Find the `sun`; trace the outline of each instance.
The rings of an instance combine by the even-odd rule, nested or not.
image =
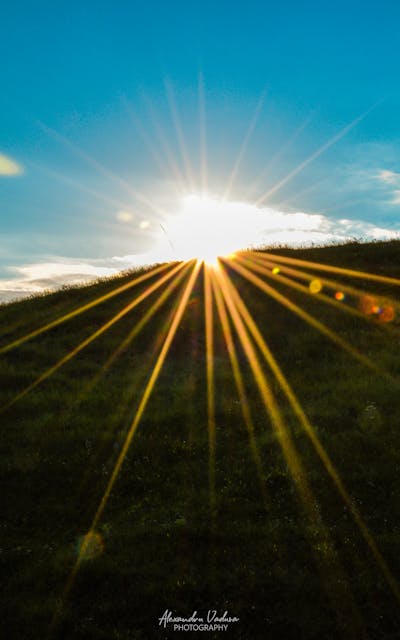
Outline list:
[[[252,204],[224,200],[215,196],[191,194],[186,196],[182,200],[180,208],[176,215],[170,217],[164,227],[169,242],[177,258],[184,260],[196,258],[210,265],[216,265],[219,257],[226,257],[241,249],[248,248],[252,241],[250,230],[254,228],[249,219],[257,209]]]

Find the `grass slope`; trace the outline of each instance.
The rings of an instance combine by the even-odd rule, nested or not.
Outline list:
[[[216,517],[213,525],[210,520],[208,474],[207,389],[204,326],[203,285],[200,277],[98,527],[102,545],[82,564],[52,637],[62,639],[142,639],[179,637],[171,625],[160,627],[157,620],[167,608],[182,617],[215,609],[240,618],[222,637],[254,639],[396,638],[400,624],[400,607],[362,536],[274,379],[265,371],[307,470],[307,478],[317,499],[315,523],[305,513],[243,353],[239,355],[254,422],[256,439],[265,469],[265,496],[261,492],[219,323],[215,330],[216,444]],[[156,299],[156,293],[11,407],[0,413],[1,479],[3,503],[0,526],[0,563],[4,587],[2,623],[6,639],[44,639],[71,569],[76,560],[81,539],[89,527],[157,357],[174,309],[175,297],[162,307],[91,390],[91,379]],[[234,273],[233,278],[356,504],[394,576],[400,578],[400,387],[366,367]],[[1,407],[127,304],[148,283],[143,283],[0,356]],[[338,311],[313,297],[276,286],[400,381],[398,318],[388,327]],[[128,281],[133,275],[126,276],[0,307],[0,347]],[[389,242],[296,250],[283,249],[274,253],[400,277],[400,242]],[[392,287],[346,279],[360,288],[398,298],[398,291]],[[194,633],[194,637],[220,637],[221,633]],[[325,534],[318,529],[319,516],[325,525]]]

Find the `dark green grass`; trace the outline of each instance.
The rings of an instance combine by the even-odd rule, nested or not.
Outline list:
[[[264,465],[267,505],[260,489],[221,332],[217,325],[215,336],[216,440],[216,516],[212,523],[209,509],[206,373],[202,282],[200,278],[98,527],[104,546],[103,553],[83,563],[53,635],[61,639],[139,639],[180,637],[171,628],[158,627],[158,619],[167,608],[181,617],[214,609],[241,618],[221,637],[317,639],[361,638],[384,639],[400,637],[400,608],[372,555],[276,383],[263,367],[301,456],[325,526],[333,545],[304,512],[243,354],[238,353],[254,421],[257,442]],[[1,413],[0,445],[3,505],[0,525],[2,582],[4,587],[2,623],[6,639],[44,639],[77,555],[80,537],[88,530],[166,334],[175,299],[164,306],[89,393],[82,394],[102,365],[155,300],[154,295],[12,407]],[[400,378],[398,317],[388,329],[375,322],[360,320],[322,304],[317,298],[291,292],[289,296],[399,380],[394,384],[357,361],[232,272],[234,280],[366,522],[395,578],[400,579]],[[145,283],[24,344],[0,358],[1,407],[144,289]],[[4,344],[103,294],[132,277],[128,276],[0,307],[0,344]],[[281,249],[275,253],[400,277],[400,243],[392,242],[296,250]],[[398,299],[397,288],[351,280],[356,287]],[[222,634],[204,633],[198,637],[218,637]]]

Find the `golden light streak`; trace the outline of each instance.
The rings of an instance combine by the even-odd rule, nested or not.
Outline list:
[[[257,199],[255,203],[256,206],[260,205],[266,199],[276,192],[290,180],[337,142],[341,139],[353,128],[369,114],[376,105],[373,105],[371,108],[356,118],[329,140],[307,158],[281,180],[273,187],[268,190]]]
[[[386,276],[382,276],[363,271],[353,270],[341,267],[333,266],[327,264],[286,257],[280,255],[277,257],[276,255],[266,252],[255,252],[256,255],[265,256],[272,260],[288,264],[293,264],[306,267],[310,269],[335,273],[360,279],[375,281],[380,283],[392,285],[396,286],[400,286],[400,279]]]
[[[157,282],[150,286],[141,294],[97,330],[94,332],[54,365],[48,369],[9,402],[0,409],[0,413],[8,409],[34,389],[53,374],[61,367],[68,362],[101,335],[149,296],[167,281],[181,269],[184,267],[183,263],[177,265],[174,269],[159,279]]]
[[[214,518],[216,510],[215,479],[216,447],[216,435],[215,431],[216,427],[215,418],[215,393],[214,370],[214,349],[213,326],[213,302],[211,285],[210,280],[210,268],[205,264],[203,264],[204,278],[204,300],[205,322],[206,346],[207,395],[208,437],[209,435],[209,484],[211,517]]]
[[[261,111],[265,100],[266,90],[264,90],[259,99],[252,119],[246,133],[230,176],[223,196],[223,200],[228,200],[235,182],[240,165],[247,148],[249,142],[257,124],[259,117]]]
[[[344,484],[328,455],[315,432],[302,407],[286,379],[276,365],[276,376],[290,402],[304,429],[312,443],[325,468],[350,512],[360,531],[371,551],[387,582],[396,598],[400,605],[400,591],[398,583],[389,568],[359,511],[350,497]]]
[[[356,359],[366,366],[384,377],[392,383],[397,385],[397,381],[387,372],[378,366],[368,357],[354,348],[345,340],[324,324],[319,321],[272,287],[255,275],[245,267],[237,263],[245,261],[237,255],[236,260],[229,263],[234,269],[257,287],[275,299],[291,311],[297,315],[351,355]]]
[[[263,372],[259,360],[233,299],[232,292],[233,286],[221,268],[214,272],[218,281],[231,317],[243,348],[250,365],[262,399],[265,409],[270,418],[291,474],[298,488],[301,497],[304,504],[310,508],[314,501],[307,483],[304,472],[287,427],[281,415],[279,407]]]
[[[346,619],[352,618],[356,627],[362,630],[362,621],[351,593],[347,587],[347,580],[337,558],[332,541],[322,521],[316,500],[308,483],[304,469],[286,425],[282,417],[273,395],[267,383],[256,353],[250,341],[248,332],[242,318],[242,303],[239,308],[237,302],[241,300],[237,291],[222,268],[216,271],[216,277],[241,343],[251,367],[266,410],[269,415],[290,472],[296,485],[307,515],[311,523],[316,530],[312,535],[313,543],[323,542],[327,557],[322,557],[315,551],[315,556],[322,576],[325,588],[338,618],[339,624],[346,628]],[[327,568],[332,579],[327,579]],[[337,606],[339,597],[341,607]]]
[[[103,369],[107,369],[115,359],[132,341],[144,327],[156,312],[164,303],[168,299],[184,277],[190,267],[190,262],[179,265],[180,271],[178,269],[175,273],[174,279],[172,281],[146,313],[134,327],[115,352],[106,362],[103,366]]]
[[[250,448],[255,465],[260,488],[265,506],[269,505],[270,501],[266,489],[266,477],[256,439],[255,435],[254,424],[251,415],[250,407],[242,377],[226,309],[223,300],[219,284],[213,272],[211,272],[210,277],[215,297],[218,312],[225,341],[239,397],[241,409],[246,428],[248,432],[250,443]]]
[[[0,355],[9,351],[40,335],[65,322],[87,311],[117,295],[143,282],[157,274],[171,267],[170,262],[154,268],[142,275],[138,277],[102,296],[58,318],[14,341],[5,346],[0,348]]]
[[[285,267],[274,266],[274,262],[260,261],[255,255],[245,253],[240,255],[248,267],[255,271],[272,279],[280,282],[306,295],[312,295],[309,288],[283,275],[283,272],[308,281],[309,277],[305,273]],[[359,318],[365,318],[365,315],[353,307],[339,304],[345,297],[344,291],[337,291],[332,298],[323,293],[318,294],[319,299],[335,308],[346,312]],[[323,279],[325,285],[332,286],[332,281]],[[340,288],[349,292],[347,288],[340,284]],[[361,295],[361,291],[357,294]],[[339,286],[333,288],[339,288]]]
[[[261,272],[260,268],[262,264],[263,266],[262,272],[268,275],[268,269],[265,267],[269,267],[272,273],[275,274],[282,272],[295,277],[304,281],[310,282],[315,279],[315,274],[309,273],[298,269],[294,269],[286,265],[284,260],[280,261],[280,255],[273,260],[265,257],[262,252],[241,253],[243,258],[247,258],[251,262],[258,267],[254,267],[257,271]],[[359,297],[365,295],[363,291],[332,279],[323,277],[323,284],[333,289],[341,289],[345,292],[355,297]],[[280,280],[290,285],[294,285],[298,284],[289,279],[282,276]],[[298,290],[307,291],[308,287],[304,287],[300,285]],[[320,295],[321,300],[325,298]]]
[[[129,345],[140,332],[158,310],[171,295],[183,278],[190,267],[190,263],[185,263],[182,267],[180,273],[176,273],[172,281],[146,313],[141,319],[132,329],[119,346],[111,355],[104,364],[101,369],[79,395],[78,399],[74,402],[75,409],[78,403],[94,388],[97,383],[110,367],[123,350],[127,348]]]
[[[313,445],[326,470],[333,481],[340,495],[349,509],[365,540],[370,548],[396,599],[400,602],[400,592],[398,584],[391,572],[379,550],[373,537],[369,531],[360,514],[350,497],[339,475],[314,430],[295,394],[270,350],[237,290],[230,283],[229,287],[233,300],[264,357],[289,401],[303,428]]]
[[[80,394],[74,404],[74,410],[76,408],[86,395],[87,396],[104,374],[111,366],[120,353],[129,345],[156,312],[171,295],[173,291],[181,282],[192,265],[188,262],[184,266],[180,273],[176,274],[168,286],[143,317],[132,329],[114,353],[108,359],[97,374]],[[90,473],[87,469],[86,476],[82,480],[81,486],[85,484],[86,479]],[[102,450],[108,445],[105,441]],[[121,408],[121,401],[118,407],[119,412]]]
[[[143,394],[134,418],[129,429],[122,448],[115,465],[113,471],[88,532],[86,535],[76,562],[71,572],[69,577],[61,599],[61,604],[56,611],[50,626],[50,634],[52,633],[62,613],[62,607],[73,585],[75,579],[86,553],[86,539],[91,540],[91,535],[95,534],[97,525],[101,517],[126,455],[128,451],[161,370],[181,320],[199,272],[201,265],[200,261],[196,261],[188,282],[186,285],[170,327],[157,360]]]
[[[270,261],[264,257],[258,252],[247,253],[240,254],[250,268],[268,277],[271,277],[271,273],[275,276],[280,275],[275,279],[303,293],[310,294],[310,289],[284,276],[281,272],[309,282],[315,279],[315,275],[285,266],[276,266],[276,261]],[[323,284],[336,291],[332,298],[319,291],[319,299],[328,304],[340,309],[345,312],[360,318],[366,319],[366,313],[361,311],[354,307],[347,305],[337,304],[345,299],[345,294],[348,294],[360,300],[365,299],[365,292],[359,289],[352,287],[331,279],[323,277]]]

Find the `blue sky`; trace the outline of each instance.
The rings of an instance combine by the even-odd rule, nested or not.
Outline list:
[[[0,103],[0,285],[5,300],[16,292],[39,290],[52,282],[73,281],[81,274],[107,273],[130,263],[125,257],[151,251],[163,241],[160,221],[180,207],[176,193],[176,173],[185,174],[182,140],[195,184],[184,187],[189,194],[201,186],[201,154],[206,148],[209,192],[217,198],[223,194],[241,148],[242,152],[229,198],[254,202],[277,185],[282,185],[257,206],[266,208],[265,217],[278,212],[290,227],[298,211],[310,216],[316,231],[329,240],[342,219],[343,235],[364,237],[400,231],[400,105],[398,29],[400,6],[397,2],[298,2],[241,1],[97,2],[9,2],[3,7],[0,28],[2,99]],[[338,133],[364,113],[363,117],[339,139]],[[315,152],[337,136],[338,140],[319,155]],[[199,74],[204,99],[199,101]],[[202,122],[205,126],[205,143],[201,143]],[[310,158],[301,171],[294,170]],[[175,122],[181,124],[181,139]]]

